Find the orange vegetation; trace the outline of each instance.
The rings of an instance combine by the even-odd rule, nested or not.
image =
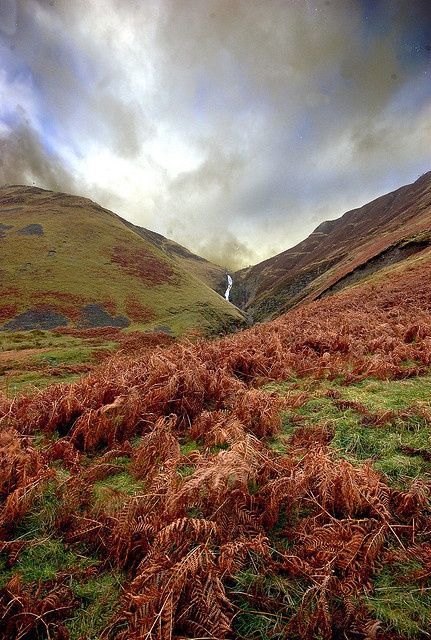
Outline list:
[[[0,305],[0,323],[2,323],[7,320],[14,316],[18,313],[18,306],[15,304],[2,304],[4,305]]]
[[[158,258],[145,249],[138,249],[128,245],[117,245],[113,250],[111,257],[112,262],[116,263],[130,275],[137,277],[146,284],[150,286],[161,284],[174,281],[175,277],[174,271],[166,259],[162,260]]]
[[[126,315],[130,318],[135,322],[145,323],[155,319],[156,315],[153,309],[147,307],[134,298],[129,297],[126,301]]]
[[[229,590],[234,576],[242,567],[251,566],[264,576],[271,572],[301,580],[306,587],[297,613],[285,619],[279,638],[390,638],[394,635],[378,634],[379,622],[372,618],[362,599],[377,568],[392,558],[388,542],[397,542],[399,558],[428,557],[430,521],[428,486],[416,479],[405,492],[391,488],[369,464],[356,466],[336,456],[327,445],[331,438],[330,426],[298,429],[291,439],[288,457],[267,447],[268,439],[280,430],[280,410],[305,403],[307,394],[291,393],[281,397],[258,388],[264,382],[289,379],[293,374],[323,378],[343,377],[346,382],[372,376],[383,379],[418,375],[431,365],[431,265],[401,274],[398,280],[363,286],[297,309],[275,321],[217,341],[175,344],[146,353],[121,352],[74,385],[55,385],[35,394],[10,401],[0,398],[1,434],[0,446],[1,536],[11,566],[26,542],[13,538],[13,530],[56,471],[51,462],[61,459],[71,473],[56,489],[61,506],[53,526],[68,544],[86,543],[107,564],[125,570],[126,576],[121,605],[102,637],[123,640],[186,638],[231,639],[236,604]],[[44,591],[30,592],[14,577],[0,593],[1,626],[10,637],[29,638],[45,627],[51,638],[67,638],[63,623],[74,604],[66,576],[59,575]],[[90,496],[95,482],[112,473],[113,459],[121,454],[130,458],[130,473],[146,487],[136,495],[126,497],[117,513],[93,507]],[[249,594],[252,609],[277,610],[277,597],[257,592]],[[59,440],[39,451],[31,444],[34,433],[58,434]],[[188,437],[199,443],[198,449],[182,453],[180,444]],[[377,424],[382,417],[358,406],[367,421]],[[423,581],[431,576],[428,559],[420,577]]]

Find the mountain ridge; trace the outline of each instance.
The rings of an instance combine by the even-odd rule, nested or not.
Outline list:
[[[233,293],[233,301],[257,320],[267,319],[279,315],[300,302],[315,299],[348,275],[391,248],[403,248],[403,243],[409,245],[406,255],[410,255],[415,246],[419,250],[429,245],[428,236],[421,235],[431,229],[431,172],[427,172],[414,182],[383,195],[364,205],[347,212],[337,219],[321,222],[310,235],[295,246],[256,265],[238,271],[234,274],[236,287]],[[397,258],[403,259],[401,249]]]
[[[133,234],[132,244],[137,247],[150,249],[150,257],[138,253],[131,257],[123,246],[110,255],[110,260],[133,278],[146,278],[146,287],[160,287],[172,277],[171,285],[176,287],[174,273],[182,273],[191,288],[198,288],[206,302],[201,305],[197,299],[192,305],[195,318],[190,324],[197,327],[201,321],[206,327],[211,324],[211,304],[206,308],[208,296],[217,309],[215,324],[220,323],[224,314],[231,317],[226,325],[240,326],[240,308],[252,322],[274,318],[300,303],[326,296],[354,283],[389,265],[405,259],[431,245],[431,171],[424,174],[412,183],[380,196],[368,203],[348,211],[336,219],[321,222],[309,236],[296,245],[255,265],[235,272],[230,305],[223,300],[227,269],[211,262],[158,233],[132,223],[88,198],[26,185],[7,185],[0,188],[0,244],[15,233],[25,245],[27,236],[43,238],[44,232],[34,216],[27,219],[28,225],[17,231],[16,224],[8,225],[19,211],[26,207],[29,199],[39,200],[36,209],[40,214],[42,204],[48,205],[53,213],[84,211],[98,216],[103,215],[125,232]],[[172,320],[171,316],[185,312],[187,305],[172,307],[169,293],[166,300],[159,295],[155,305],[140,305],[153,318]],[[122,304],[123,315],[116,316],[107,309],[87,310],[96,323],[129,324]],[[8,311],[17,306],[15,301],[6,300],[0,308],[0,327],[7,328]],[[56,251],[51,249],[47,251],[50,257],[55,257]],[[95,232],[86,225],[90,238]],[[28,325],[39,323],[30,317]],[[181,323],[180,332],[190,323]],[[9,277],[9,286],[13,288],[13,278]],[[25,262],[18,268],[26,270]],[[7,279],[3,278],[3,293]],[[65,297],[59,289],[59,298]]]

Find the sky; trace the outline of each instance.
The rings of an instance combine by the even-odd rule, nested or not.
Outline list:
[[[86,196],[133,222],[153,230],[230,269],[253,264],[297,244],[320,224],[415,179],[431,168],[431,1],[419,0],[0,0],[0,184],[28,184]]]

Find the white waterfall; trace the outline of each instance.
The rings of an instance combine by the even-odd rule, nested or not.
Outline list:
[[[229,295],[232,287],[233,281],[230,275],[228,273],[227,275],[227,286],[228,284],[225,294],[225,298],[228,302],[229,300]]]

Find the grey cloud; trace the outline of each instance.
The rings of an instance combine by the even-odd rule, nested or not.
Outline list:
[[[86,21],[103,40],[103,19],[114,18],[107,3],[99,25],[97,21],[98,12],[86,3],[79,2],[74,3],[27,0],[21,1],[18,8],[16,32],[12,40],[16,56],[19,61],[18,68],[23,64],[30,71],[40,93],[47,118],[57,125],[61,137],[69,138],[98,140],[123,157],[135,158],[138,153],[142,143],[152,130],[139,101],[122,97],[122,91],[118,90],[117,82],[122,73],[127,74],[127,67],[122,66],[113,46],[98,50],[90,40],[80,35],[80,24],[87,12]]]
[[[247,244],[242,242],[231,233],[224,233],[220,229],[220,235],[201,242],[200,247],[201,254],[206,256],[208,260],[220,265],[224,266],[232,272],[236,271],[245,266],[248,266],[256,263],[257,255]]]
[[[29,124],[23,122],[13,131],[0,137],[0,184],[27,184],[39,186],[51,190],[66,191],[72,193],[77,189],[74,179],[63,166],[61,161],[57,156],[49,154],[44,148],[38,135]]]
[[[188,1],[179,4],[173,1],[163,4],[165,12],[159,26],[160,39],[167,62],[163,68],[180,104],[187,102],[193,77],[202,69],[207,70],[215,89],[223,94],[226,104],[234,107],[232,118],[237,126],[235,140],[239,139],[243,168],[242,179],[220,208],[214,208],[212,214],[226,219],[226,211],[249,220],[256,227],[256,237],[269,216],[275,221],[285,220],[293,226],[304,228],[325,199],[330,217],[344,212],[336,208],[340,198],[331,192],[331,187],[345,189],[347,202],[366,196],[380,183],[385,183],[388,168],[384,158],[390,148],[400,146],[398,137],[399,123],[388,118],[386,109],[407,79],[397,48],[400,26],[401,2],[392,3],[393,21],[381,32],[370,33],[365,41],[360,6],[358,2],[318,2],[298,3],[251,1],[243,2],[215,1],[200,3]],[[259,113],[264,94],[267,112],[254,140],[242,150],[241,116],[248,110],[232,87],[242,82],[247,84],[246,98]],[[297,140],[278,141],[287,130],[294,131],[305,114],[313,131],[306,144],[297,144]],[[314,156],[328,155],[341,136],[346,139],[347,158],[333,157],[329,165],[316,171]],[[406,181],[415,170],[416,162],[408,161],[407,156],[416,154],[406,135],[403,139],[404,147],[394,161],[394,172],[398,171],[397,161],[406,168]],[[195,187],[195,200],[202,187],[202,171],[199,167],[196,182],[190,174],[187,181]],[[208,116],[208,143],[212,145],[211,124],[218,112],[215,108]],[[216,135],[231,145],[231,140],[214,123]],[[217,165],[219,173],[229,173],[228,162]],[[416,113],[410,116],[412,131],[417,126]],[[363,183],[366,176],[371,182],[368,187]],[[418,72],[410,70],[410,79]],[[347,167],[340,163],[348,159]],[[270,232],[266,241],[272,242]]]
[[[9,36],[13,35],[16,31],[17,11],[16,0],[0,0],[0,31]]]
[[[228,195],[234,190],[245,161],[239,155],[226,153],[212,143],[208,143],[207,156],[200,166],[195,170],[179,174],[171,183],[170,189],[173,195],[177,195],[181,194],[184,197],[193,197],[194,194],[204,192],[219,194]]]

